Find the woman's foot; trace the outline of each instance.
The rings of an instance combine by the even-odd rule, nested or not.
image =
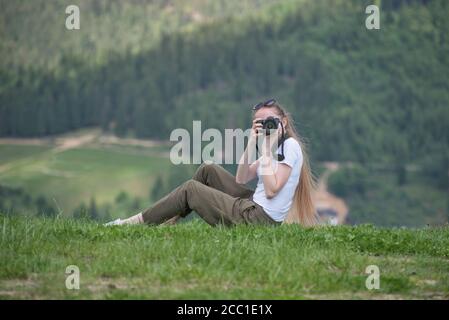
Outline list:
[[[119,218],[117,219],[104,224],[104,226],[110,226],[121,225],[123,223],[121,219]]]
[[[103,225],[105,226],[125,225],[127,224],[140,224],[144,223],[142,213],[140,213],[138,214],[123,220],[119,218],[107,223]]]
[[[118,225],[135,224],[140,224],[144,223],[143,218],[141,213],[138,214],[127,219],[123,219],[123,220],[119,218],[117,219],[104,224],[104,226],[114,226]],[[179,215],[176,216],[162,223],[162,225],[173,225],[177,223],[177,221],[182,217]]]

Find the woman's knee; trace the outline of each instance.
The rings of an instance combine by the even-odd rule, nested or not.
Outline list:
[[[182,185],[183,191],[184,200],[189,206],[193,210],[197,210],[202,207],[209,197],[205,184],[193,179],[188,180]]]
[[[202,186],[204,186],[201,182],[194,179],[188,179],[182,186],[183,188],[186,192],[187,196],[192,196],[195,194],[201,193],[200,192],[201,185]]]
[[[209,173],[212,172],[216,171],[219,166],[220,165],[218,165],[214,163],[209,163],[203,162],[197,170],[197,171],[194,177],[205,176]]]
[[[209,171],[211,170],[215,170],[220,167],[218,164],[211,162],[203,162],[200,166],[201,170]]]

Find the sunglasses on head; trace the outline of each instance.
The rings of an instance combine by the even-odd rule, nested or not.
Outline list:
[[[268,101],[257,103],[259,104],[254,105],[252,109],[256,111],[263,107],[269,107],[273,106],[276,102],[276,100],[272,98],[273,99],[266,100]]]

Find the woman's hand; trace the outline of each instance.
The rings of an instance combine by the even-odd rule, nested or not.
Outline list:
[[[263,137],[262,123],[257,123],[257,121],[262,120],[261,118],[257,118],[253,120],[252,125],[251,132],[249,140],[249,143],[253,145],[256,143],[258,138]]]
[[[280,129],[275,130],[271,130],[270,135],[266,135],[266,131],[263,129],[263,125],[257,121],[262,120],[261,118],[255,118],[252,123],[251,133],[249,141],[249,145],[254,145],[257,143],[261,150],[263,155],[269,155],[274,145],[278,142],[280,135]]]

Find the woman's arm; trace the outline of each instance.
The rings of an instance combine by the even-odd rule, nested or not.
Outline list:
[[[272,157],[264,155],[261,160],[261,165],[264,172],[262,176],[263,183],[266,196],[269,199],[274,197],[283,187],[286,183],[291,173],[292,168],[286,164],[280,163],[275,173],[272,167]]]
[[[262,173],[262,178],[264,186],[265,193],[267,198],[273,198],[283,187],[286,183],[293,169],[289,165],[282,163],[278,163],[276,170],[273,167],[273,158],[271,153],[274,143],[278,141],[278,134],[274,134],[266,137],[263,143],[262,150],[262,157],[260,158],[260,162]]]
[[[250,181],[254,179],[257,175],[257,168],[259,164],[257,160],[250,164],[251,159],[255,159],[258,155],[255,155],[255,148],[257,141],[258,136],[260,136],[260,131],[256,130],[262,128],[261,124],[255,122],[260,119],[254,119],[253,122],[250,137],[246,148],[239,162],[236,175],[236,182],[240,184],[245,184]]]
[[[236,182],[240,184],[245,184],[252,180],[256,178],[257,174],[257,171],[258,161],[256,161],[250,165],[246,164],[239,164],[237,171],[236,178]]]

